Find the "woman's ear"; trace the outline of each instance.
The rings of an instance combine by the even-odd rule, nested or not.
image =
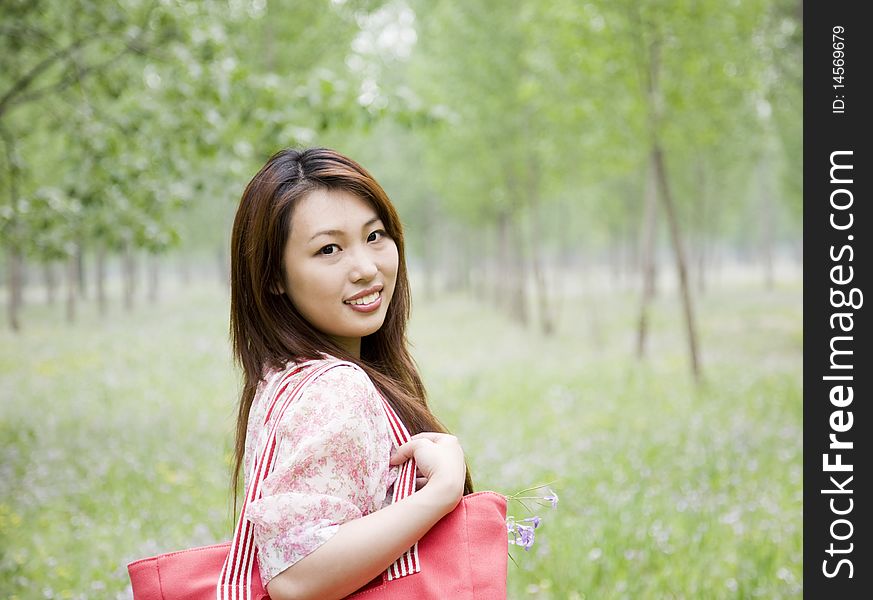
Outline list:
[[[282,282],[278,280],[276,280],[270,285],[269,290],[272,294],[279,295],[284,295],[285,293],[284,286]]]

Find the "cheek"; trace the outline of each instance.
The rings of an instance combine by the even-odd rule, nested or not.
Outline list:
[[[386,252],[387,256],[385,270],[390,273],[395,279],[399,268],[399,252],[394,242]]]
[[[330,289],[328,274],[320,269],[304,268],[298,267],[288,272],[286,279],[289,291],[289,296],[294,304],[299,308],[306,307],[322,302],[324,297]]]

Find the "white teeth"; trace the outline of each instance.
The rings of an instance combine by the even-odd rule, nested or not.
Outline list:
[[[367,296],[354,300],[350,301],[346,301],[347,304],[354,304],[359,305],[370,304],[374,302],[380,296],[380,292],[375,292]]]

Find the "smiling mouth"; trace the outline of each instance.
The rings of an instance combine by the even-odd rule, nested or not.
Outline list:
[[[381,295],[381,291],[377,291],[369,295],[355,300],[349,301],[344,301],[345,304],[362,306],[363,305],[368,305],[374,303]]]

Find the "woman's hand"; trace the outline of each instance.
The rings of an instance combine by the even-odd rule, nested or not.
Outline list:
[[[466,468],[463,451],[456,437],[449,434],[430,432],[424,432],[411,436],[409,442],[400,446],[390,459],[390,465],[399,465],[414,457],[417,464],[417,488],[431,492],[441,501],[445,503],[446,512],[451,511],[461,499],[466,475]]]
[[[344,598],[381,573],[418,540],[443,517],[454,509],[462,497],[466,471],[463,452],[456,437],[448,434],[425,432],[413,436],[409,442],[400,447],[390,459],[390,465],[399,465],[414,456],[421,475],[427,482],[421,490],[405,498],[359,518],[350,520],[340,525],[335,535],[323,544],[269,581],[267,587],[271,598],[294,599]]]

